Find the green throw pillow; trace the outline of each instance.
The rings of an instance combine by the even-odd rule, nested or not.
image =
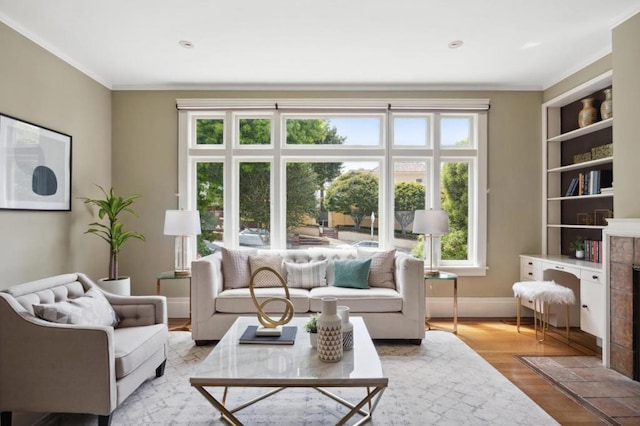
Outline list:
[[[371,258],[367,259],[347,260],[335,260],[335,276],[333,286],[340,287],[364,289],[369,289],[368,278],[371,265]]]

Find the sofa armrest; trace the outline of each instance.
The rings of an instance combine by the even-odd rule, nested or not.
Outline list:
[[[397,253],[395,261],[395,279],[396,287],[403,300],[403,304],[402,311],[405,316],[418,319],[423,322],[425,317],[425,300],[424,277],[424,261],[403,253]]]
[[[118,315],[119,321],[118,327],[133,327],[157,324],[168,324],[168,316],[165,296],[125,296],[109,294],[104,293]]]
[[[116,406],[114,332],[112,327],[57,324],[41,320],[25,311],[12,296],[0,292],[0,411],[77,412],[77,407],[82,407],[83,411],[103,415],[109,414]],[[78,342],[83,343],[79,349]]]
[[[216,253],[211,255],[203,257],[192,262],[191,301],[192,325],[196,327],[199,319],[205,320],[211,317],[215,312],[215,300],[217,296],[223,289],[222,259],[220,253]]]

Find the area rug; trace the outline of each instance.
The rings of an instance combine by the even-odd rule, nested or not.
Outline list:
[[[615,425],[628,424],[640,424],[640,382],[636,382],[616,371],[603,366],[600,358],[593,356],[516,356],[519,360],[550,383],[600,418],[607,424]]]
[[[453,334],[441,331],[429,331],[420,346],[395,342],[375,342],[385,371],[389,377],[389,384],[369,424],[381,426],[394,425],[554,425],[558,423],[507,379]],[[196,347],[188,332],[171,332],[170,337],[170,354],[163,378],[148,380],[113,412],[112,425],[218,425],[225,424],[216,410],[189,383],[189,377],[197,365],[212,350],[214,346]],[[334,425],[347,412],[343,406],[311,389],[296,388],[285,390],[238,413],[239,419],[247,425]],[[63,415],[60,424],[71,425],[96,425],[96,416],[82,415]],[[258,389],[237,390],[232,388],[227,403],[232,406],[259,393]],[[350,400],[361,399],[362,389],[340,389],[339,395]],[[359,419],[351,419],[351,425]]]

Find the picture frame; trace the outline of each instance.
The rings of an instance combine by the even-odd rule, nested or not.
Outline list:
[[[7,115],[0,113],[0,209],[11,210],[66,211],[71,211],[72,136]]]
[[[613,218],[613,211],[609,209],[595,209],[594,212],[594,221],[595,225],[604,226],[608,225],[606,219],[611,218]]]

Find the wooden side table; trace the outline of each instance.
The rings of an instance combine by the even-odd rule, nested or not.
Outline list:
[[[437,275],[424,275],[425,285],[429,281],[441,282],[444,281],[449,281],[453,282],[453,329],[448,329],[445,331],[450,331],[455,334],[457,334],[458,307],[457,304],[457,280],[458,278],[456,274],[447,272],[438,272]],[[425,318],[425,323],[430,331],[432,327],[429,323],[428,318]]]
[[[186,323],[181,326],[169,328],[170,331],[191,331],[191,275],[176,275],[174,270],[168,272],[163,272],[157,275],[157,295],[161,295],[161,281],[166,280],[188,280],[189,286],[189,319]]]

